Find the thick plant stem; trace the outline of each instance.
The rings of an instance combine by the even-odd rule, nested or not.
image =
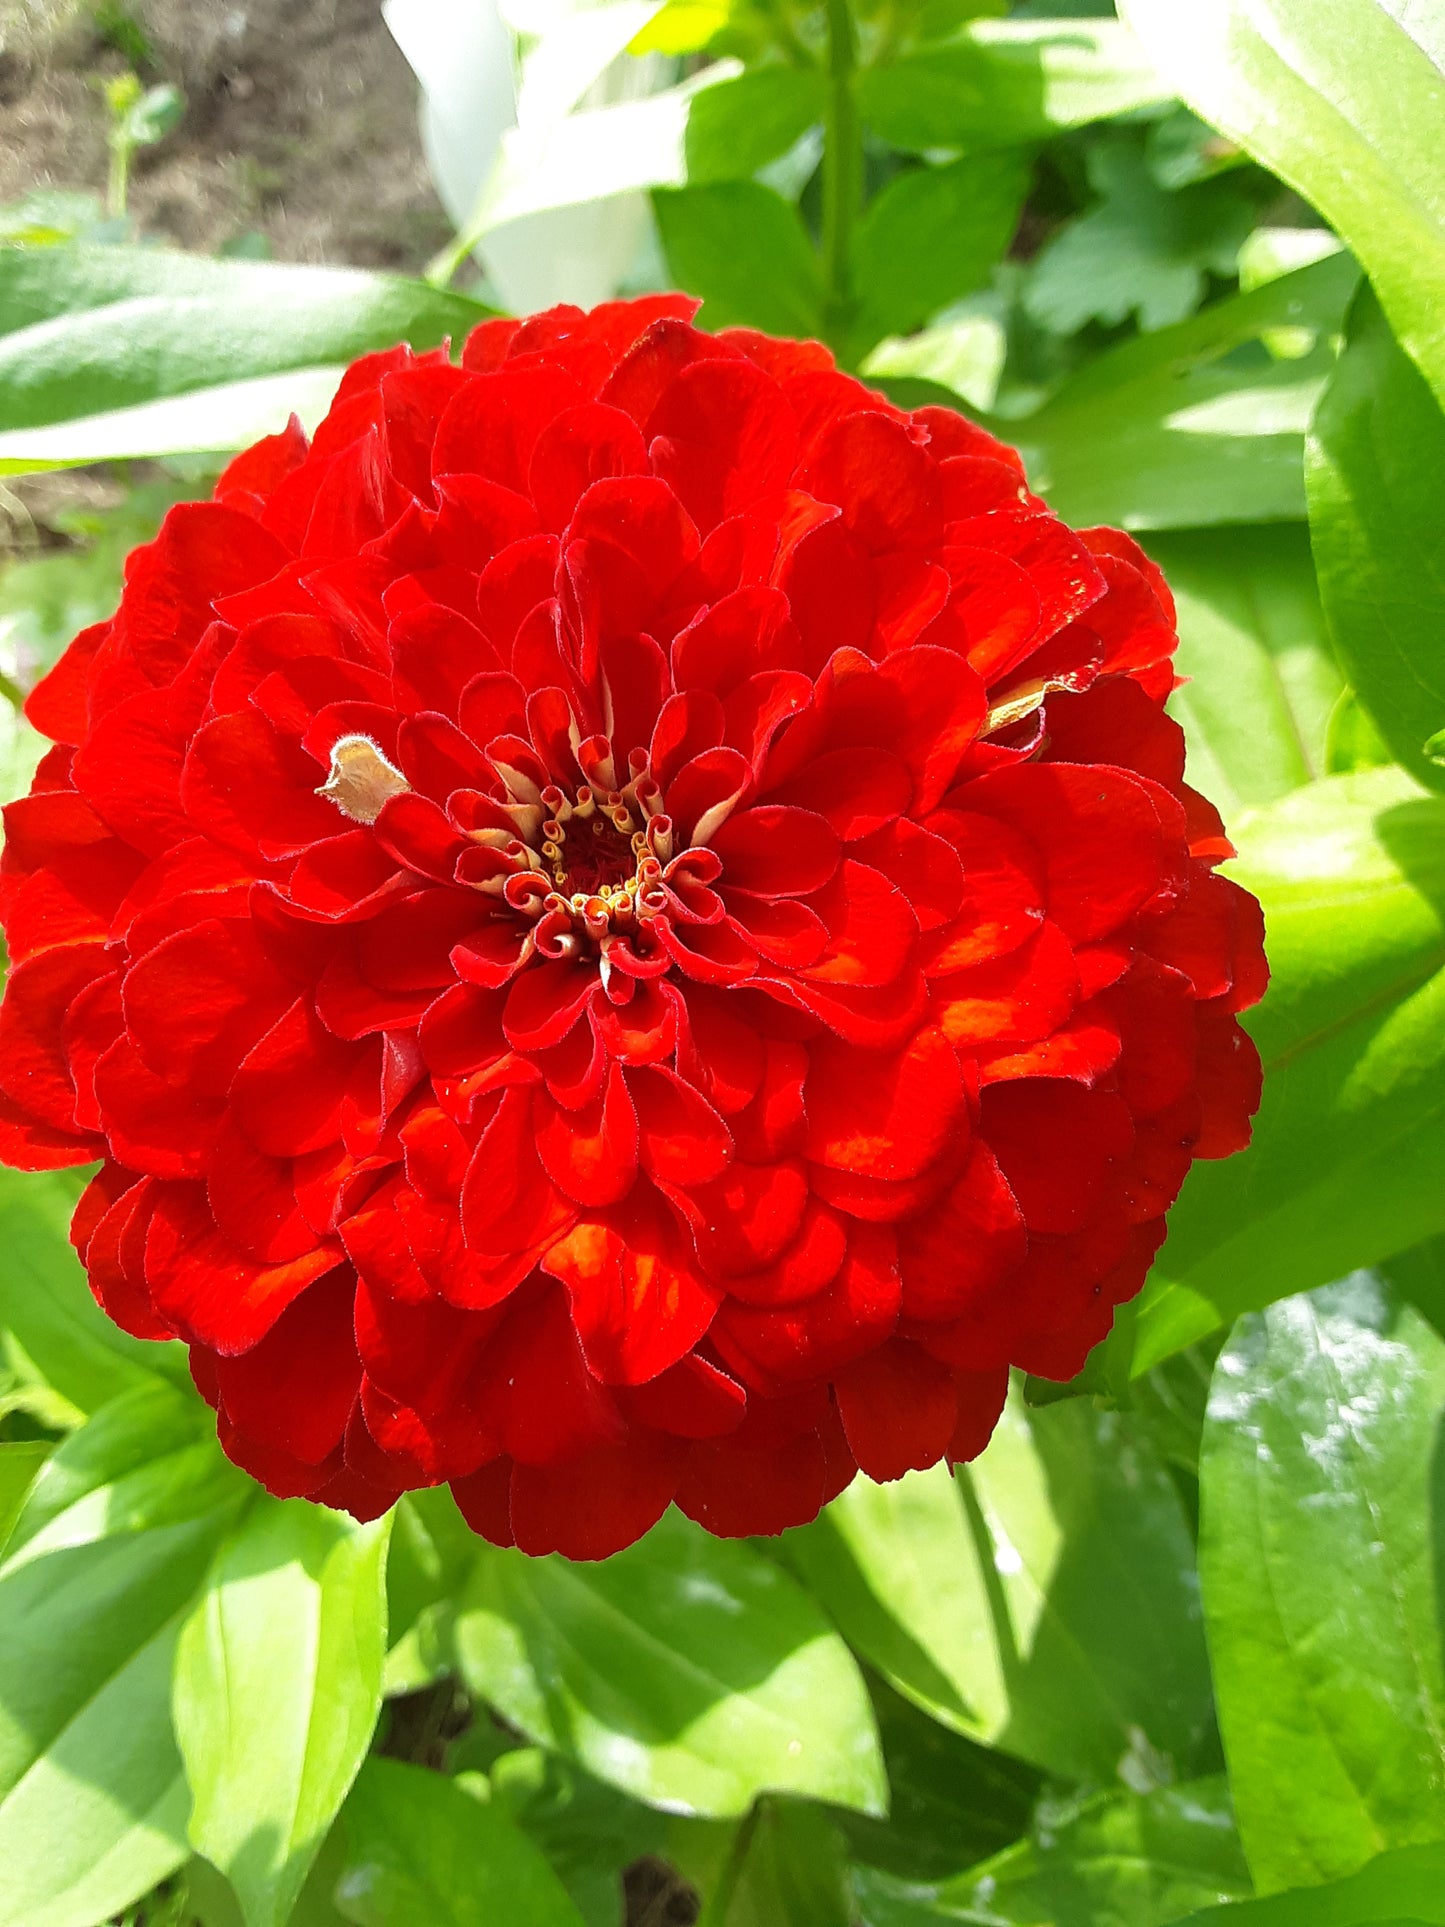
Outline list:
[[[836,342],[845,332],[852,310],[852,250],[853,234],[861,202],[863,165],[862,129],[854,91],[857,57],[856,30],[848,0],[826,0],[827,31],[828,104],[824,123],[822,252],[828,329]]]

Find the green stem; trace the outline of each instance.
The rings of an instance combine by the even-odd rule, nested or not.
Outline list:
[[[21,710],[25,701],[25,692],[15,680],[1,669],[0,672],[0,697],[12,704],[17,711]]]
[[[125,217],[127,206],[129,169],[133,146],[124,138],[113,133],[110,144],[110,156],[107,192],[107,214],[114,221]]]
[[[761,1812],[761,1800],[756,1800],[741,1821],[731,1842],[726,1860],[697,1922],[697,1927],[725,1927],[742,1873],[746,1863]]]
[[[852,310],[852,240],[862,198],[863,154],[862,127],[853,90],[858,58],[856,31],[848,0],[826,0],[828,101],[824,124],[822,249],[827,315],[831,333],[842,335]]]

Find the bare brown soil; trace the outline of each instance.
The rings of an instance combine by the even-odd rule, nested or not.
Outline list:
[[[147,83],[173,81],[186,95],[185,119],[161,145],[136,156],[129,206],[142,229],[207,252],[250,233],[264,235],[275,258],[402,268],[420,267],[450,232],[428,180],[416,129],[414,79],[381,20],[379,0],[0,0],[0,205],[47,186],[103,192],[106,176],[106,114],[95,81],[131,64]],[[148,47],[149,60],[126,59]]]

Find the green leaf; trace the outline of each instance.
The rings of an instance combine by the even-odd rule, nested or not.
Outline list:
[[[1310,354],[1283,362],[1272,357],[1258,337],[1281,327],[1305,327],[1325,337],[1338,327],[1358,275],[1351,258],[1340,254],[1208,307],[1190,320],[1127,342],[1092,361],[1034,415],[994,426],[1024,452],[1033,483],[1062,517],[1078,525],[1107,522],[1135,530],[1302,519],[1304,510],[1303,433],[1333,361],[1333,348],[1322,338]]]
[[[1026,1830],[1042,1779],[1037,1770],[1003,1752],[978,1745],[926,1716],[874,1674],[868,1682],[880,1730],[891,1799],[887,1821],[852,1813],[839,1816],[853,1862],[914,1882],[941,1880],[1010,1845]]]
[[[1161,81],[1137,41],[1114,20],[977,21],[946,40],[921,45],[887,64],[870,66],[859,76],[858,93],[864,117],[878,135],[895,146],[918,152],[941,148],[979,149],[1038,143],[1063,130],[1169,99],[1172,89]]]
[[[1439,166],[1440,115],[1445,96],[1445,49],[1435,8],[1391,0],[1124,0],[1120,8],[1170,82],[1190,105],[1313,203],[1354,250],[1382,299],[1398,337],[1440,397],[1445,398],[1445,178]]]
[[[218,425],[174,440],[169,447],[227,447],[264,397],[269,413],[298,387],[273,378],[304,372],[312,400],[327,371],[365,352],[406,339],[419,349],[464,333],[488,312],[473,302],[419,282],[362,271],[208,259],[165,250],[75,245],[0,250],[0,470],[91,458],[140,450],[126,447],[113,415],[160,401],[216,389],[223,372],[222,394],[210,406]],[[174,407],[166,416],[176,434],[188,411]],[[99,417],[88,438],[77,424]],[[69,436],[59,434],[59,424],[76,424]]]
[[[1137,1795],[1119,1793],[1072,1802],[1045,1802],[1029,1838],[936,1888],[865,1873],[855,1879],[870,1927],[923,1927],[943,1920],[982,1923],[992,1927],[1150,1927],[1177,1920],[1180,1910],[1244,1897],[1254,1891],[1234,1826],[1227,1783],[1219,1776]]]
[[[1321,590],[1337,649],[1347,674],[1395,757],[1428,787],[1445,789],[1445,768],[1426,751],[1427,740],[1445,724],[1445,514],[1435,480],[1445,462],[1445,416],[1416,367],[1398,347],[1375,299],[1363,296],[1352,314],[1348,343],[1321,401],[1306,454],[1311,524]]]
[[[97,1307],[69,1243],[68,1226],[78,1192],[74,1178],[65,1173],[23,1174],[0,1168],[0,1341],[8,1334],[40,1376],[84,1412],[92,1412],[119,1392],[164,1374],[188,1381],[185,1353],[179,1345],[136,1341],[118,1330]]]
[[[446,1487],[432,1487],[404,1494],[395,1508],[387,1568],[388,1623],[393,1639],[386,1661],[385,1690],[388,1696],[415,1691],[442,1677],[452,1666],[450,1637],[456,1597],[476,1556],[477,1542]]]
[[[1445,1339],[1445,1238],[1436,1238],[1399,1253],[1382,1263],[1379,1269],[1399,1295],[1419,1311],[1441,1337]]]
[[[692,183],[743,179],[787,151],[823,115],[826,104],[825,84],[820,70],[769,64],[749,70],[701,89],[692,99],[687,119],[685,149],[687,180]]]
[[[1445,1922],[1445,1843],[1385,1852],[1346,1880],[1192,1915],[1176,1927],[1438,1927]]]
[[[846,358],[855,362],[885,335],[912,333],[947,304],[986,284],[1013,234],[1031,170],[1023,155],[1005,153],[970,157],[942,166],[921,166],[896,175],[871,202],[857,232],[854,248],[854,279],[859,308],[847,331]]]
[[[701,324],[713,328],[742,323],[789,336],[817,335],[821,330],[822,282],[817,259],[796,208],[770,188],[750,181],[655,190],[652,199],[672,279],[681,287],[704,298]]]
[[[32,1488],[10,1556],[0,1570],[0,1923],[5,1927],[88,1927],[138,1898],[185,1860],[188,1797],[171,1727],[168,1689],[178,1629],[217,1542],[245,1496],[246,1480],[224,1464],[213,1438],[204,1453],[168,1449],[164,1400],[183,1408],[179,1394],[150,1387],[118,1401],[58,1447]],[[147,1464],[155,1424],[159,1456]]]
[[[665,1817],[579,1770],[571,1762],[537,1747],[513,1746],[494,1761],[490,1769],[491,1796],[497,1810],[506,1813],[542,1853],[590,1927],[617,1927],[618,1887],[625,1869],[639,1859],[664,1850]]]
[[[669,1834],[669,1857],[706,1897],[697,1927],[850,1927],[854,1918],[848,1887],[844,1841],[833,1816],[819,1807],[796,1800],[767,1797],[734,1828],[697,1820],[674,1822]]]
[[[503,1927],[580,1927],[581,1918],[541,1854],[497,1807],[477,1801],[439,1773],[375,1757],[364,1764],[344,1808],[345,1870],[337,1887],[337,1904],[346,1918],[364,1927]]]
[[[13,1526],[33,1481],[52,1448],[49,1441],[25,1439],[0,1441],[0,1555],[6,1550]]]
[[[1287,1301],[1241,1323],[1218,1360],[1202,1451],[1200,1572],[1220,1716],[1242,1837],[1258,1884],[1265,1891],[1345,1876],[1381,1850],[1439,1838],[1445,1803],[1445,1686],[1436,1593],[1438,1552],[1445,1529],[1445,1488],[1435,1451],[1445,1399],[1445,1343],[1411,1310],[1402,1310],[1369,1274]]]
[[[947,1726],[1065,1775],[1109,1782],[1119,1773],[1155,1778],[1211,1762],[1214,1743],[1207,1665],[1194,1583],[1192,1539],[1168,1472],[1119,1417],[1078,1399],[1032,1413],[1012,1399],[985,1454],[954,1478],[943,1465],[882,1487],[860,1478],[812,1524],[786,1536],[786,1552],[853,1645],[904,1695]]]
[[[602,1563],[582,1564],[484,1547],[458,1614],[455,1643],[464,1679],[515,1727],[642,1800],[674,1811],[726,1816],[742,1813],[762,1790],[792,1791],[868,1812],[881,1812],[887,1800],[876,1728],[856,1664],[813,1603],[781,1569],[744,1544],[715,1540],[679,1515],[669,1514],[638,1544]]]
[[[1228,871],[1264,903],[1273,978],[1266,1001],[1245,1019],[1265,1062],[1265,1090],[1250,1149],[1227,1161],[1196,1164],[1171,1215],[1169,1235],[1138,1311],[1133,1366],[1136,1373],[1240,1314],[1374,1262],[1445,1229],[1445,1189],[1438,1180],[1445,1153],[1445,800],[1424,795],[1403,772],[1392,767],[1325,779],[1239,820],[1230,830],[1241,855]]]
[[[1099,201],[1052,236],[1033,262],[1024,291],[1024,309],[1034,321],[1058,334],[1072,334],[1092,320],[1116,326],[1136,314],[1141,328],[1153,331],[1183,320],[1197,309],[1207,293],[1209,274],[1226,277],[1235,272],[1239,249],[1255,221],[1256,204],[1229,180],[1211,180],[1169,191],[1157,184],[1148,171],[1143,140],[1131,131],[1096,139],[1087,152],[1088,182]]]
[[[236,1512],[255,1488],[224,1458],[217,1444],[213,1414],[198,1398],[155,1380],[123,1391],[55,1449],[27,1494],[6,1549],[9,1568],[60,1549]]]
[[[263,1499],[220,1550],[181,1637],[173,1695],[176,1728],[194,1800],[189,1836],[196,1849],[228,1876],[241,1901],[248,1927],[281,1927],[366,1752],[379,1711],[386,1636],[385,1567],[389,1519],[366,1525],[302,1501],[280,1502]]]
[[[1186,730],[1190,781],[1218,806],[1229,823],[1247,806],[1269,803],[1327,772],[1329,721],[1343,689],[1329,644],[1306,532],[1301,524],[1267,524],[1256,527],[1151,533],[1145,546],[1164,570],[1178,605],[1180,643],[1176,668],[1187,681],[1170,699],[1171,712]]]

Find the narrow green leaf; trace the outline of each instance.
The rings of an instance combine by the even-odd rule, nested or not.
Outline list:
[[[1436,479],[1445,465],[1445,415],[1422,376],[1396,343],[1376,300],[1363,295],[1352,313],[1348,343],[1322,399],[1306,454],[1311,526],[1322,594],[1337,650],[1350,680],[1396,758],[1428,787],[1445,790],[1445,768],[1428,752],[1428,740],[1445,722],[1445,513]]]
[[[1445,1401],[1445,1341],[1364,1273],[1243,1321],[1219,1357],[1200,1459],[1200,1574],[1229,1772],[1254,1878],[1265,1891],[1340,1878],[1385,1849],[1437,1839],[1445,1806],[1445,1684],[1435,1597],[1435,1548],[1445,1527],[1445,1485],[1432,1458]]]
[[[375,1757],[364,1764],[342,1812],[345,1869],[337,1886],[337,1904],[346,1918],[362,1927],[503,1927],[580,1927],[581,1918],[543,1856],[496,1806],[476,1800],[437,1772]]]
[[[917,152],[943,147],[975,149],[1033,144],[1063,130],[1165,100],[1172,94],[1135,38],[1113,20],[976,21],[946,40],[923,43],[889,63],[867,67],[859,81],[859,98],[865,116],[875,132],[894,145]]]
[[[859,308],[848,330],[846,357],[856,362],[886,334],[910,334],[950,302],[986,284],[1013,234],[1031,170],[1025,157],[1015,153],[974,156],[940,166],[921,166],[896,176],[871,202],[857,233],[854,251],[854,278]]]
[[[1178,605],[1180,642],[1176,668],[1187,681],[1169,701],[1188,738],[1189,780],[1213,801],[1231,824],[1245,807],[1271,802],[1327,772],[1327,741],[1331,716],[1344,686],[1329,645],[1306,531],[1297,523],[1152,534],[1145,545],[1164,570]]]
[[[1240,855],[1229,871],[1264,904],[1273,977],[1265,1002],[1245,1019],[1265,1062],[1265,1092],[1250,1148],[1232,1160],[1196,1164],[1171,1215],[1169,1235],[1137,1314],[1133,1367],[1136,1373],[1240,1314],[1374,1262],[1445,1229],[1445,1189],[1438,1180],[1445,1154],[1445,801],[1423,793],[1393,766],[1314,783],[1230,826]]]
[[[245,1479],[225,1465],[213,1438],[205,1452],[169,1449],[158,1401],[184,1402],[174,1393],[151,1387],[124,1397],[59,1446],[32,1489],[9,1560],[0,1569],[0,1927],[89,1927],[135,1900],[185,1860],[188,1797],[171,1728],[168,1688],[178,1629],[217,1542],[245,1496]],[[155,1425],[159,1456],[147,1463]],[[47,1523],[18,1543],[39,1516]]]
[[[827,99],[822,71],[778,64],[753,68],[701,89],[693,96],[688,113],[685,140],[686,174],[690,183],[745,179],[788,150],[808,129],[822,119]]]
[[[1271,1308],[1239,1325],[1218,1362],[1202,1451],[1200,1571],[1222,1730],[1241,1832],[1257,1882],[1266,1891],[1348,1875],[1381,1850],[1438,1839],[1445,1806],[1445,1685],[1436,1592],[1438,1550],[1445,1532],[1445,1495],[1435,1451],[1445,1400],[1445,1342],[1365,1273]]]
[[[262,1500],[222,1546],[180,1639],[173,1700],[176,1729],[194,1800],[189,1837],[196,1849],[228,1876],[241,1901],[248,1927],[281,1927],[368,1748],[379,1708],[386,1637],[385,1568],[389,1518],[367,1526],[307,1502]]]
[[[0,1442],[0,1556],[6,1551],[14,1523],[36,1476],[52,1448],[48,1440],[13,1440]]]
[[[1254,1891],[1233,1822],[1228,1785],[1221,1776],[1163,1788],[1142,1795],[1119,1793],[1070,1801],[1046,1800],[1030,1837],[951,1880],[932,1886],[866,1872],[855,1881],[870,1927],[929,1927],[930,1923],[953,1921],[1000,1927],[1156,1927],[1177,1920],[1180,1910],[1240,1898]]]
[[[161,1374],[188,1381],[184,1350],[176,1344],[142,1343],[119,1331],[98,1309],[68,1240],[68,1224],[79,1190],[74,1178],[66,1173],[23,1174],[0,1168],[0,1335],[10,1333],[40,1376],[84,1412],[92,1412],[116,1394]]]
[[[1244,294],[1214,304],[1189,320],[1127,342],[1087,364],[1042,409],[1024,419],[995,424],[1025,454],[1033,483],[1062,517],[1080,526],[1105,521],[1137,531],[1304,518],[1303,436],[1335,356],[1331,341],[1358,278],[1352,259],[1341,254],[1319,261]],[[1319,338],[1313,351],[1292,360],[1274,360],[1259,338],[1281,327],[1307,328]]]
[[[882,1487],[859,1478],[814,1524],[787,1535],[786,1552],[854,1646],[907,1698],[956,1731],[1001,1747],[1060,1774],[1109,1782],[1119,1773],[1150,1778],[1210,1763],[1214,1741],[1207,1666],[1194,1583],[1192,1540],[1167,1470],[1116,1414],[1100,1413],[1082,1399],[1029,1413],[1012,1399],[986,1452],[955,1479],[941,1466]]]
[[[1169,81],[1189,104],[1312,202],[1356,253],[1384,303],[1402,343],[1441,399],[1445,399],[1445,177],[1439,165],[1439,129],[1445,102],[1445,44],[1435,7],[1398,0],[1142,0],[1121,0],[1121,10]]]
[[[664,248],[674,282],[705,300],[700,322],[714,328],[741,323],[793,336],[817,335],[821,330],[822,284],[817,258],[795,207],[771,189],[753,182],[734,182],[655,191],[652,197]]]
[[[651,1804],[681,1812],[740,1815],[763,1790],[791,1791],[869,1812],[882,1812],[886,1799],[876,1727],[856,1664],[814,1604],[784,1572],[745,1544],[715,1540],[678,1515],[669,1514],[643,1541],[607,1561],[589,1565],[484,1548],[457,1616],[456,1651],[465,1681],[530,1738],[575,1758],[588,1770]]]
[[[1440,1927],[1445,1921],[1445,1847],[1444,1843],[1398,1850],[1380,1855],[1352,1876],[1338,1882],[1193,1914],[1175,1927]]]

